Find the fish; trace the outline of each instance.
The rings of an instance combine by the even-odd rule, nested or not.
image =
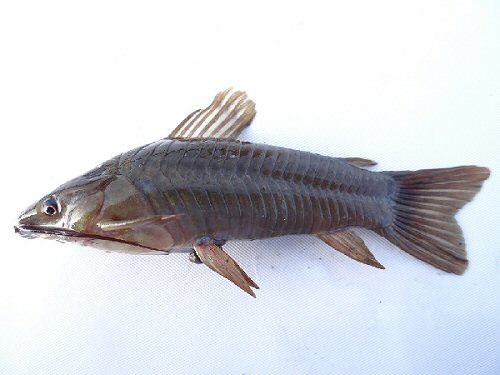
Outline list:
[[[409,254],[441,270],[456,274],[464,273],[468,265],[463,233],[454,215],[478,193],[490,173],[488,167],[468,166],[410,171],[391,171],[375,172],[367,169],[377,163],[361,157],[341,158],[239,140],[240,133],[250,125],[256,114],[255,103],[242,91],[228,89],[218,93],[209,106],[191,113],[165,138],[117,155],[93,169],[63,184],[21,212],[14,231],[25,238],[43,238],[76,243],[106,250],[137,254],[167,254],[171,252],[186,252],[192,262],[204,264],[253,297],[258,286],[223,248],[227,241],[263,239],[280,236],[306,234],[313,235],[334,249],[357,261],[380,269],[384,268],[355,231],[356,227],[371,230]]]

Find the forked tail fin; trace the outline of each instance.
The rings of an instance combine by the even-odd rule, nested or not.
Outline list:
[[[389,226],[381,230],[380,234],[405,251],[419,259],[445,271],[460,274],[464,273],[468,264],[462,231],[454,217],[458,210],[474,197],[490,174],[489,169],[475,166],[463,166],[452,168],[422,170],[411,172],[385,172],[394,178],[396,186],[392,196],[393,220]]]

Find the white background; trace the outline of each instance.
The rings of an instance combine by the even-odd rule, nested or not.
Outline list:
[[[500,253],[499,226],[500,156],[500,7],[498,1],[467,1],[285,2],[155,2],[105,1],[65,2],[13,1],[0,4],[0,98],[2,211],[0,217],[0,374],[393,374],[500,373]],[[492,175],[477,198],[458,215],[468,245],[470,268],[463,276],[450,275],[419,262],[370,232],[361,233],[386,270],[375,269],[355,262],[308,236],[229,244],[226,248],[261,287],[255,300],[207,268],[189,263],[185,254],[165,256],[135,256],[106,253],[73,245],[19,238],[11,228],[21,210],[62,183],[122,151],[166,136],[188,113],[209,103],[216,92],[229,86],[246,90],[257,103],[258,117],[241,138],[337,156],[359,156],[378,160],[377,170],[413,169],[473,164],[491,167]]]

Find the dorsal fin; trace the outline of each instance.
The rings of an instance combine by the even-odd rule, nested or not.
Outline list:
[[[246,93],[241,91],[234,91],[232,87],[217,94],[211,104],[206,108],[202,110],[198,110],[192,113],[176,127],[170,135],[171,138],[217,138],[236,139],[240,134],[244,128],[250,124],[256,114],[255,107],[255,103],[247,97]]]

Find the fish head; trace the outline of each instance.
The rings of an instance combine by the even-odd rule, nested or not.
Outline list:
[[[174,243],[166,224],[173,217],[162,215],[154,215],[151,207],[145,199],[129,181],[122,175],[111,175],[89,176],[83,175],[68,182],[45,196],[22,212],[15,227],[17,233],[26,238],[37,238],[54,239],[61,242],[74,242],[84,245],[111,251],[134,253],[158,253],[158,251],[167,251]]]
[[[83,235],[92,233],[91,227],[103,204],[105,187],[109,184],[109,178],[101,176],[90,178],[82,176],[68,182],[46,195],[23,211],[19,217],[14,230],[22,236],[28,238],[44,238],[64,240],[77,234]]]

